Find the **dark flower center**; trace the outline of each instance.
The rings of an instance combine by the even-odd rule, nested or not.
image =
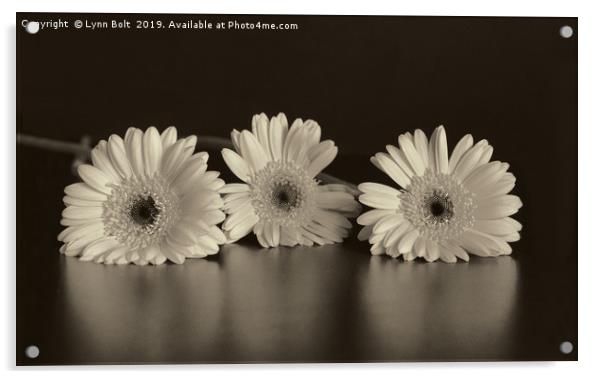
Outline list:
[[[435,223],[444,223],[450,220],[454,215],[454,205],[449,196],[445,193],[436,189],[433,193],[425,198],[425,209],[430,216],[431,221]]]
[[[445,206],[439,201],[435,201],[430,204],[430,210],[432,215],[436,217],[441,216],[445,211]]]
[[[288,183],[279,183],[274,186],[272,193],[272,201],[275,206],[283,210],[288,211],[297,206],[298,194],[296,188]]]
[[[160,212],[159,209],[156,208],[154,199],[149,196],[145,198],[141,197],[135,200],[132,204],[130,210],[130,215],[133,221],[141,225],[151,225],[154,223]]]

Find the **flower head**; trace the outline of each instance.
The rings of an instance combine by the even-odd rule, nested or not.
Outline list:
[[[81,260],[110,264],[161,264],[167,260],[182,264],[185,258],[198,258],[217,253],[218,245],[225,242],[225,236],[216,225],[225,219],[225,214],[219,209],[224,205],[218,191],[225,185],[218,172],[207,171],[208,154],[204,152],[193,154],[196,144],[196,136],[178,140],[175,127],[167,128],[161,135],[153,126],[144,131],[129,127],[124,139],[114,134],[107,141],[101,140],[91,153],[92,165],[84,164],[78,167],[78,172],[83,181],[66,187],[61,224],[68,227],[59,234],[58,239],[64,243],[60,251],[69,256],[79,256]]]
[[[289,130],[287,117],[281,113],[270,119],[264,114],[254,116],[252,120],[252,132],[245,129],[241,132],[234,130],[231,135],[235,150],[223,149],[222,154],[229,169],[245,183],[227,184],[221,191],[224,195],[224,209],[228,216],[222,226],[229,241],[236,241],[253,231],[263,247],[327,244],[341,242],[352,226],[348,218],[355,216],[361,207],[347,186],[334,184],[322,185],[314,178],[336,158],[338,149],[332,141],[328,140],[320,142],[321,128],[315,121],[296,119]]]
[[[493,149],[485,139],[473,145],[472,135],[465,135],[458,143],[449,158],[445,130],[441,125],[433,133],[429,141],[421,130],[398,136],[399,147],[390,145],[386,147],[388,153],[378,153],[371,158],[371,162],[395,181],[400,188],[374,183],[363,183],[358,187],[363,194],[359,198],[360,202],[375,209],[362,214],[357,221],[364,226],[359,235],[360,240],[370,240],[372,254],[377,255],[385,253],[393,257],[403,256],[406,261],[421,257],[430,262],[440,259],[446,262],[456,262],[457,258],[468,260],[468,253],[483,256],[507,255],[513,252],[508,242],[518,241],[521,224],[510,217],[523,205],[517,196],[508,194],[514,186],[516,179],[508,170],[509,164],[496,161],[490,162]]]

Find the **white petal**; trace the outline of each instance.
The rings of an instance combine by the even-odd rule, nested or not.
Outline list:
[[[245,161],[249,164],[249,168],[254,172],[260,171],[268,162],[268,158],[265,150],[254,135],[245,129],[241,134],[240,138],[240,142],[241,154]]]
[[[502,175],[500,180],[493,185],[481,189],[479,193],[475,194],[482,200],[507,194],[514,188],[516,180],[515,176],[512,174],[507,172]]]
[[[191,187],[201,180],[201,174],[205,172],[208,167],[203,155],[199,153],[192,156],[184,164],[178,176],[174,180],[172,185],[179,194],[187,193]]]
[[[476,220],[474,227],[475,229],[484,233],[501,236],[509,235],[520,231],[522,227],[520,223],[509,217],[504,218],[488,220]]]
[[[135,175],[139,177],[143,177],[145,173],[143,155],[142,148],[143,150],[142,143],[143,133],[140,129],[134,128],[130,128],[131,132],[130,135],[126,134],[124,141],[126,145],[126,151],[130,164]]]
[[[259,220],[259,219],[255,214],[251,214],[251,215],[243,219],[231,229],[226,233],[227,237],[234,240],[237,240],[245,236],[252,231],[253,227]]]
[[[254,115],[252,119],[252,130],[257,139],[267,153],[271,156],[270,146],[269,139],[269,119],[265,113],[261,113],[260,115]]]
[[[400,222],[396,227],[394,227],[387,232],[385,237],[383,240],[383,245],[387,248],[391,248],[395,250],[400,240],[410,226],[409,222],[405,221]],[[395,255],[400,255],[397,251]]]
[[[223,205],[223,201],[217,192],[209,190],[202,190],[198,191],[194,191],[187,193],[185,197],[182,201],[184,205],[183,210],[185,212],[196,212],[200,210],[208,210],[217,209]]]
[[[509,166],[500,162],[497,161],[484,164],[474,170],[463,182],[464,186],[474,193],[485,193],[491,191],[507,170]]]
[[[411,167],[418,176],[422,176],[424,173],[426,165],[423,161],[420,155],[416,149],[412,140],[404,135],[400,135],[398,139],[399,145]]]
[[[72,256],[77,255],[81,253],[81,249],[93,242],[99,239],[104,237],[104,231],[101,229],[94,229],[85,234],[82,234],[80,238],[70,241],[67,245],[66,250],[66,254]],[[71,251],[72,253],[67,252]]]
[[[464,154],[456,166],[453,175],[459,180],[464,180],[473,170],[476,166],[483,152],[484,148],[481,144],[481,146],[476,145],[473,147]]]
[[[82,251],[82,260],[90,260],[99,255],[110,251],[120,244],[113,238],[102,238],[90,244]]]
[[[219,250],[219,246],[213,238],[209,236],[203,236],[199,239],[198,244],[198,248],[206,255],[212,255],[216,254]]]
[[[334,211],[325,210],[321,209],[317,209],[315,212],[315,218],[322,224],[326,226],[330,226],[348,229],[352,227],[351,223],[347,218],[340,214]]]
[[[461,247],[454,242],[455,243],[447,243],[441,246],[452,253],[457,257],[467,262],[469,261],[469,256],[467,252]]]
[[[284,143],[288,130],[288,124],[286,120],[286,116],[281,112],[277,117],[272,117],[270,121],[269,136],[269,140],[270,150],[272,154],[272,159],[275,161],[282,159],[282,154]]]
[[[250,169],[246,161],[239,155],[235,152],[229,149],[225,148],[222,151],[222,156],[226,164],[229,168],[237,177],[245,182],[249,180],[250,174]]]
[[[305,225],[305,229],[313,233],[317,236],[327,240],[329,242],[335,242],[339,243],[343,241],[343,238],[347,235],[339,233],[336,229],[327,227],[315,222],[313,222],[306,226]]]
[[[418,230],[417,229],[413,229],[407,231],[400,240],[398,244],[398,250],[403,253],[408,253],[412,251],[414,244],[419,236],[420,234]]]
[[[191,148],[193,152],[196,148],[197,142],[197,137],[194,135],[190,135],[192,136],[189,136],[184,139],[185,143],[185,149],[187,148]]]
[[[180,264],[184,263],[185,259],[185,252],[179,247],[168,239],[166,239],[161,246],[161,251],[164,256],[173,263]]]
[[[175,127],[171,126],[162,131],[161,138],[162,146],[164,151],[172,145],[177,141],[177,130]]]
[[[489,145],[485,147],[483,153],[480,158],[477,164],[477,166],[480,166],[489,162],[492,156],[493,152],[493,147]]]
[[[416,149],[426,166],[429,167],[428,162],[429,161],[428,154],[429,156],[428,147],[428,140],[426,136],[422,130],[416,129],[414,133],[413,140]]]
[[[223,194],[236,193],[243,193],[251,191],[249,185],[241,183],[229,183],[220,189],[219,192]]]
[[[373,225],[382,218],[389,215],[396,213],[396,210],[382,209],[375,209],[364,213],[356,219],[359,225]]]
[[[107,152],[107,142],[103,140],[98,143],[98,145],[90,152],[92,163],[93,165],[98,168],[109,177],[112,182],[117,182],[120,180],[120,176],[113,166]]]
[[[374,226],[373,232],[376,234],[384,233],[394,227],[399,227],[405,220],[401,214],[394,214],[392,215],[388,215],[380,219]]]
[[[240,154],[241,153],[240,144],[240,133],[238,130],[234,129],[233,129],[231,133],[231,138],[232,144],[233,144],[236,151],[237,152]]]
[[[98,218],[102,216],[103,211],[102,207],[87,207],[69,206],[62,211],[62,215],[64,218],[79,219],[94,219]]]
[[[100,222],[93,222],[95,221],[80,225],[72,226],[65,229],[58,235],[57,240],[67,243],[81,238],[88,234],[99,231],[99,230],[103,230],[103,224]]]
[[[378,195],[383,195],[391,197],[396,198],[402,193],[398,190],[389,186],[377,183],[366,182],[359,184],[358,189],[362,192],[367,194]]]
[[[413,252],[416,257],[425,257],[426,253],[426,241],[423,237],[418,237],[414,243]]]
[[[243,209],[239,212],[229,215],[226,219],[222,225],[222,228],[227,231],[231,230],[239,224],[244,223],[248,219],[253,219],[257,217],[254,212],[252,207]]]
[[[392,145],[387,145],[386,148],[387,151],[396,164],[401,168],[402,172],[406,175],[408,184],[411,178],[416,175],[416,173],[411,166],[408,161],[405,155],[399,148]]]
[[[274,223],[266,223],[264,226],[264,232],[266,236],[266,239],[269,245],[269,246],[274,247],[278,246],[280,243],[280,226]]]
[[[448,166],[449,168],[447,143],[445,130],[443,126],[440,126],[434,130],[430,143],[429,150],[431,152],[435,170],[435,172],[445,173],[449,173]]]
[[[244,207],[252,207],[251,199],[249,193],[238,193],[234,194],[229,194],[224,197],[224,201],[223,210],[229,214],[234,213],[240,211]]]
[[[186,140],[180,139],[164,152],[161,167],[161,171],[165,177],[169,182],[175,178],[181,171],[181,169],[189,157],[193,154],[194,148],[187,145]]]
[[[336,211],[343,212],[352,212],[357,211],[358,205],[356,201],[354,196],[348,193],[344,192],[317,192],[316,195],[316,203],[319,207]]]
[[[379,169],[384,172],[396,182],[399,186],[403,188],[409,185],[410,181],[407,175],[403,171],[388,154],[382,153],[378,153],[369,160]]]
[[[63,201],[65,205],[70,205],[87,207],[92,206],[102,206],[102,202],[100,201],[84,200],[79,198],[75,198],[70,196],[63,196]]]
[[[128,178],[132,176],[132,171],[130,163],[126,153],[124,141],[120,137],[116,135],[112,135],[109,139],[107,145],[107,152],[110,159],[112,163],[116,170],[123,179]]]
[[[456,166],[459,161],[463,156],[473,145],[473,137],[469,134],[467,134],[457,143],[453,151],[449,160],[449,172],[454,172]]]
[[[310,119],[306,120],[305,120],[303,127],[307,130],[307,132],[309,144],[309,148],[319,143],[321,136],[321,128],[319,124],[315,121]]]
[[[107,199],[107,194],[97,191],[85,183],[76,183],[67,186],[64,191],[67,195],[71,197],[88,201],[103,201]]]
[[[215,225],[221,223],[225,218],[225,213],[219,210],[213,210],[211,211],[204,211],[199,215],[200,219],[204,221],[206,224],[211,225]]]
[[[357,236],[358,240],[363,241],[367,240],[370,236],[373,228],[372,225],[367,225],[369,226],[364,226],[360,231]]]
[[[158,131],[155,127],[149,127],[144,134],[143,139],[143,151],[144,165],[145,171],[148,176],[154,175],[160,168],[160,164],[162,156],[163,151],[163,147],[162,143],[161,138]]]
[[[99,169],[93,166],[87,164],[83,164],[78,167],[78,173],[84,182],[97,191],[107,194],[107,195],[111,193],[111,188],[107,186],[111,183],[109,178]]]
[[[311,160],[307,169],[307,174],[313,178],[329,165],[335,158],[338,152],[338,147],[334,146],[322,152],[317,156]],[[311,157],[311,149],[309,153]],[[316,147],[321,145],[319,143]]]
[[[475,211],[475,217],[478,219],[495,219],[510,216],[514,214],[522,207],[522,203],[519,197],[514,195],[503,195],[498,197],[488,199],[479,203]]]
[[[425,240],[425,253],[424,258],[429,262],[433,262],[440,258],[440,247],[438,243],[430,240]]]
[[[365,205],[369,206],[373,208],[382,209],[395,210],[399,208],[400,204],[399,199],[388,195],[379,195],[367,194],[363,194],[359,196],[359,201]]]

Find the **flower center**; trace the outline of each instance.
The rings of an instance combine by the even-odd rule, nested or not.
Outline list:
[[[268,163],[264,168],[254,175],[250,182],[251,190],[251,202],[258,217],[264,221],[274,222],[286,226],[299,226],[307,224],[311,219],[311,214],[315,206],[314,194],[317,188],[317,182],[307,174],[304,169],[289,162],[276,161]]]
[[[450,174],[434,174],[430,170],[420,177],[414,177],[410,184],[400,196],[400,206],[399,210],[420,232],[423,237],[436,241],[444,241],[456,237],[475,224],[474,211],[476,207],[475,195],[469,191]]]
[[[160,210],[155,207],[155,203],[154,199],[150,196],[145,198],[141,197],[134,201],[131,206],[130,215],[133,221],[141,225],[150,225],[154,223],[160,212]]]
[[[424,198],[423,201],[425,208],[425,217],[430,217],[433,222],[440,223],[449,221],[454,215],[454,205],[450,197],[445,193],[440,190],[434,190],[431,194],[427,194]]]
[[[113,190],[103,205],[103,222],[105,235],[114,237],[120,242],[129,246],[133,249],[141,249],[151,245],[160,243],[170,229],[179,218],[180,213],[178,197],[160,176],[141,178],[132,178],[113,186]]]
[[[289,183],[277,183],[274,187],[272,193],[272,202],[274,206],[281,209],[285,211],[290,211],[299,205],[297,201],[299,197],[297,189]]]

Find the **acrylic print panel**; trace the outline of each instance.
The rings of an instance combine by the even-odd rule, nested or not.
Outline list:
[[[17,365],[174,363],[577,360],[577,18],[432,17],[19,13],[17,17]]]

